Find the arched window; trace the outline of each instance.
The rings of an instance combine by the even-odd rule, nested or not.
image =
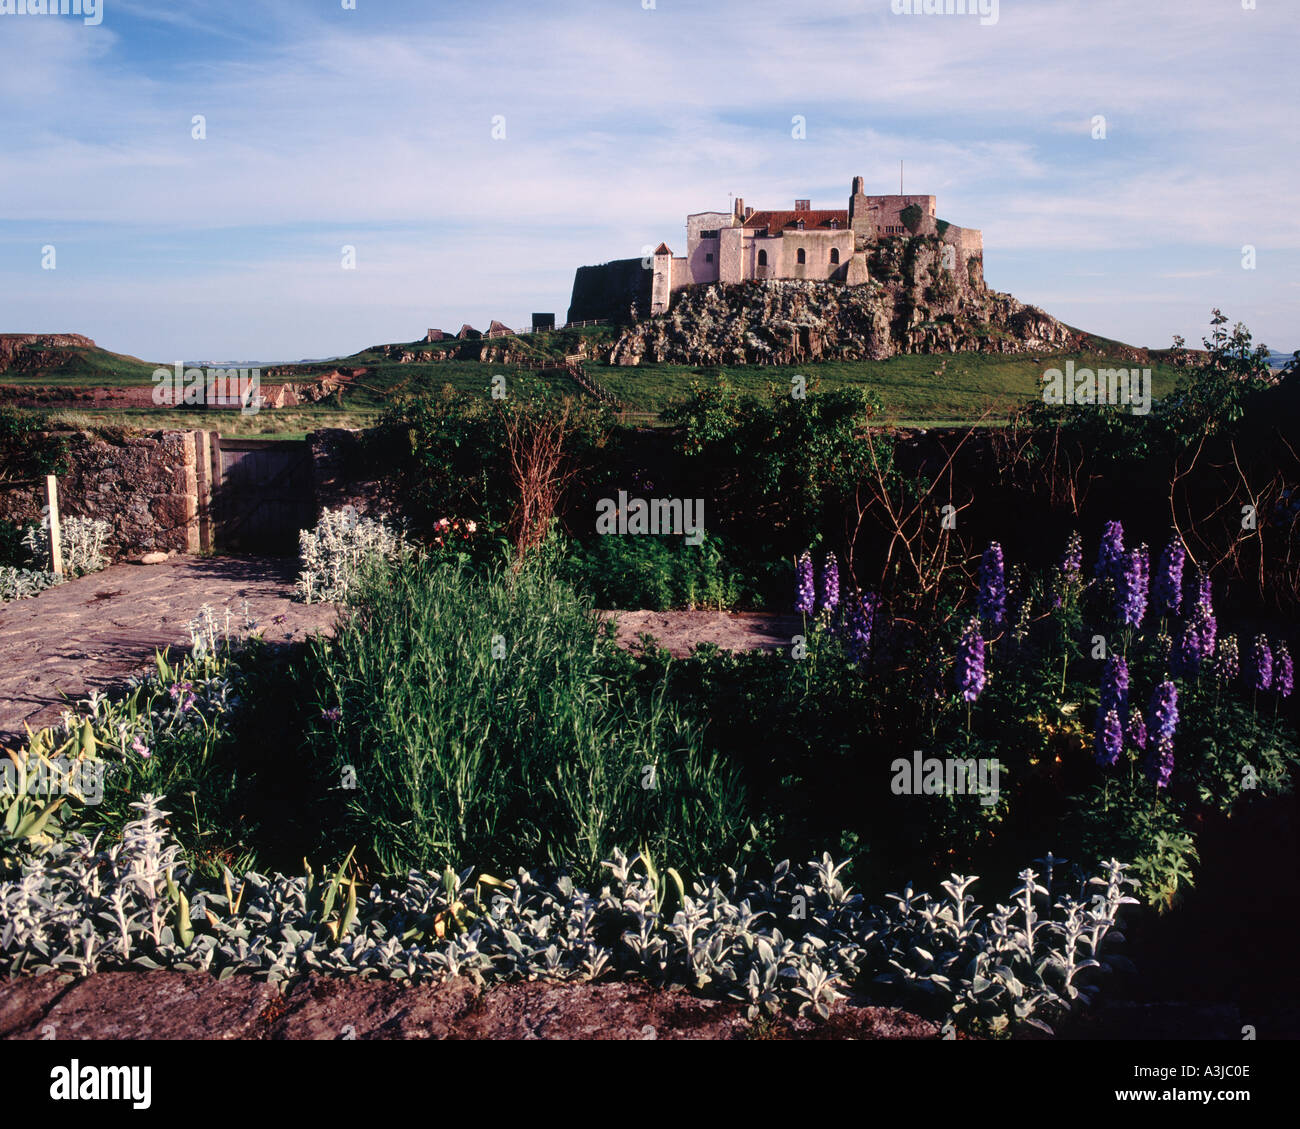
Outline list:
[[[758,266],[765,267],[768,265],[768,258],[766,250],[760,250],[758,253]]]
[[[804,248],[799,248],[797,252],[797,264],[806,264],[806,252]]]
[[[832,248],[830,252],[830,262],[832,265],[836,265],[840,263],[840,255],[837,248]]]

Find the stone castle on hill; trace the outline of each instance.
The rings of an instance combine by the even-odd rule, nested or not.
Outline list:
[[[870,282],[870,255],[881,240],[918,236],[935,236],[944,246],[945,265],[974,281],[977,272],[982,283],[983,240],[980,230],[958,227],[937,218],[934,195],[866,195],[861,177],[854,177],[847,210],[812,209],[810,200],[798,199],[791,210],[754,210],[737,198],[732,212],[702,212],[686,217],[686,255],[678,257],[662,242],[650,258],[621,260],[577,270],[568,320],[625,319],[633,309],[639,316],[667,314],[674,294],[690,286],[768,280],[838,281],[851,286]]]

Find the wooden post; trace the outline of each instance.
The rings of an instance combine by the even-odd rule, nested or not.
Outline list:
[[[56,575],[61,577],[63,573],[61,550],[61,534],[58,507],[57,484],[56,475],[47,475],[46,481],[48,504],[49,528],[49,538],[51,562],[51,571]]]

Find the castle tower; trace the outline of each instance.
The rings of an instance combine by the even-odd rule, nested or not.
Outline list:
[[[852,184],[852,190],[849,202],[849,224],[855,236],[855,250],[860,251],[866,250],[868,246],[875,238],[875,226],[872,219],[867,197],[864,192],[864,177],[854,176]]]

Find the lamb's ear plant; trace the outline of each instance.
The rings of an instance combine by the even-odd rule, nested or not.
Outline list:
[[[48,843],[25,842],[0,882],[0,974],[131,969],[205,970],[220,978],[244,971],[281,985],[308,971],[406,981],[463,975],[483,984],[512,979],[595,979],[630,974],[660,985],[678,984],[743,1005],[752,1019],[783,1009],[825,1016],[847,989],[877,982],[911,1005],[970,1028],[996,1033],[1022,1022],[1042,1023],[1092,999],[1108,971],[1127,967],[1105,947],[1121,938],[1114,927],[1130,883],[1115,860],[1076,892],[1057,891],[1056,859],[1041,873],[1027,869],[1007,905],[985,913],[969,892],[976,878],[953,875],[940,901],[908,888],[884,908],[870,905],[840,881],[843,865],[826,856],[798,869],[780,862],[759,879],[734,870],[692,884],[671,880],[680,903],[669,921],[653,864],[615,850],[605,862],[608,882],[590,893],[563,876],[544,883],[523,869],[510,881],[466,871],[411,871],[389,886],[363,889],[358,875],[345,879],[350,859],[321,885],[310,870],[295,878],[247,873],[236,892],[228,871],[217,886],[201,884],[183,865],[158,800],[145,795],[119,843],[73,833]],[[797,921],[790,916],[796,898],[807,912]]]

